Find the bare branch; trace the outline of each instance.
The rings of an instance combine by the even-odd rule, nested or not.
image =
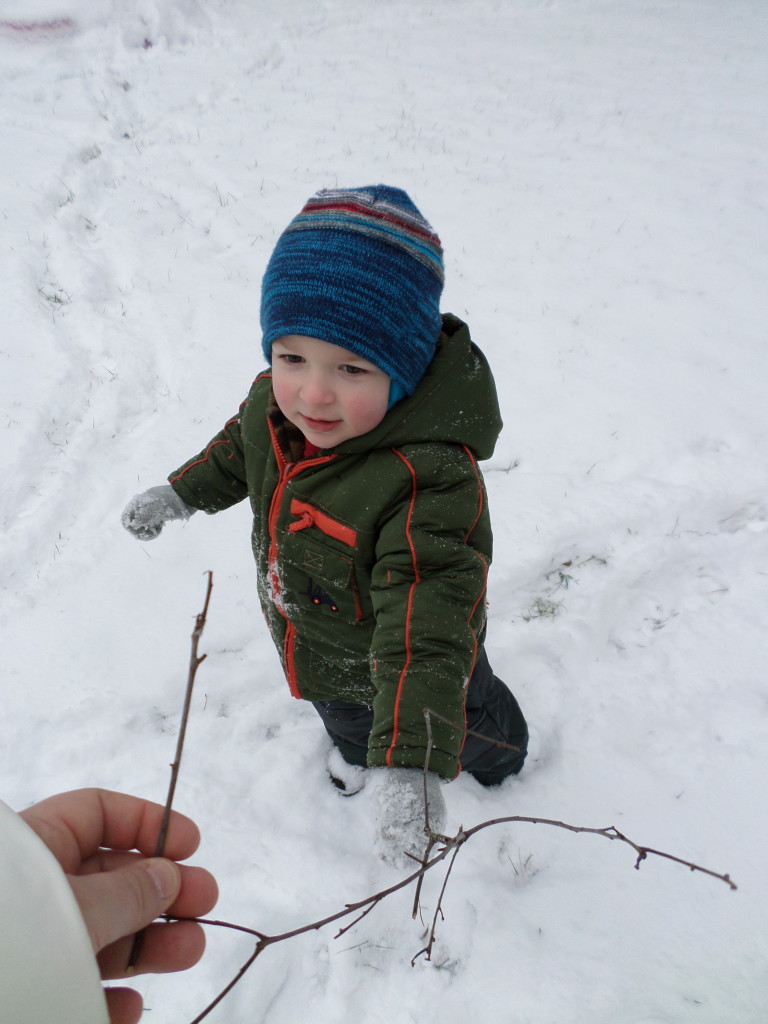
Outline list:
[[[737,887],[727,874],[720,874],[678,857],[635,843],[612,826],[600,828],[573,825],[557,820],[515,815],[488,820],[465,830],[461,828],[453,838],[430,833],[427,851],[417,870],[393,885],[321,919],[278,935],[266,935],[256,930],[219,921],[196,919],[200,924],[231,928],[255,935],[259,940],[253,953],[231,981],[216,998],[191,1024],[199,1024],[239,981],[263,950],[269,946],[324,927],[354,914],[359,914],[351,923],[340,929],[335,937],[343,935],[388,897],[416,881],[420,882],[425,874],[451,855],[451,860],[442,885],[426,946],[412,958],[412,966],[422,954],[429,961],[435,940],[438,919],[443,917],[442,904],[448,881],[459,851],[467,841],[484,829],[506,823],[520,823],[541,824],[563,829],[576,833],[585,833],[624,843],[637,852],[636,866],[650,855],[656,855],[723,881],[734,891]],[[437,853],[431,859],[428,855],[435,844],[441,844]],[[167,920],[184,920],[177,918],[166,915]]]
[[[416,881],[413,916],[417,916],[424,875],[450,855],[450,861],[440,891],[425,946],[411,960],[412,967],[422,955],[430,961],[436,937],[438,920],[444,919],[442,904],[458,853],[468,840],[486,828],[507,823],[543,824],[577,833],[596,835],[612,841],[618,840],[631,847],[637,855],[635,869],[649,856],[655,855],[725,882],[732,891],[738,889],[727,874],[721,874],[681,858],[634,842],[613,826],[601,828],[573,825],[557,820],[518,815],[495,818],[480,823],[466,830],[462,828],[452,837],[432,832],[429,816],[427,779],[433,742],[431,723],[432,716],[456,728],[464,729],[463,725],[447,719],[430,709],[424,708],[428,739],[424,767],[424,790],[426,847],[421,859],[411,855],[418,867],[402,880],[362,900],[345,905],[343,909],[320,919],[277,935],[268,935],[255,929],[218,920],[181,918],[165,915],[166,921],[195,920],[200,924],[237,930],[255,936],[258,940],[253,952],[234,977],[216,997],[190,1024],[200,1024],[237,984],[264,950],[269,946],[321,928],[349,917],[354,918],[338,930],[334,937],[339,938],[358,924],[380,903],[394,893]],[[203,612],[198,616],[192,638],[192,652],[189,678],[180,734],[166,809],[166,828],[179,767],[194,676],[199,665],[206,656],[198,657],[197,645],[204,626],[212,585],[212,574],[210,574]],[[512,750],[518,748],[467,730],[493,744]],[[162,832],[158,844],[158,855],[161,855],[165,836]],[[141,932],[133,944],[140,949]],[[131,965],[135,964],[137,956],[132,954]],[[439,846],[438,852],[432,856],[434,846]]]
[[[203,610],[196,616],[194,629],[191,635],[191,650],[187,684],[178,737],[175,758],[171,766],[172,770],[163,818],[154,856],[163,856],[174,795],[179,773],[195,679],[198,667],[208,655],[198,656],[198,645],[207,620],[207,615],[213,584],[213,574],[209,569],[207,586]]]
[[[374,909],[378,902],[373,902],[361,912],[358,917],[354,919],[338,931],[334,937],[336,939],[340,937],[357,925],[362,920]]]
[[[222,1001],[241,979],[252,965],[263,950],[264,946],[259,942],[250,958],[244,963],[238,972],[228,985],[223,989],[206,1009],[191,1022],[191,1024],[198,1024]]]
[[[424,710],[427,733],[427,746],[423,769],[423,790],[425,819],[424,824],[424,832],[428,839],[421,860],[416,862],[423,866],[428,860],[432,849],[435,845],[429,819],[428,780],[428,771],[433,743],[430,714],[429,708]],[[419,906],[423,879],[423,873],[418,879],[415,891],[412,912],[412,919],[416,918]]]
[[[424,713],[427,732],[427,745],[423,768],[423,791],[425,816],[424,827],[425,832],[428,836],[430,832],[428,789],[428,776],[433,740],[431,725],[431,718],[429,709],[424,708]]]
[[[491,826],[504,823],[519,822],[548,825],[565,829],[572,832],[598,835],[610,840],[617,840],[626,844],[636,851],[638,855],[634,866],[638,870],[641,862],[651,855],[672,861],[686,867],[691,871],[705,874],[724,882],[734,891],[738,888],[727,873],[719,873],[673,855],[648,847],[639,845],[627,837],[613,826],[598,828],[572,825],[556,820],[523,816],[509,816],[488,820],[465,831],[464,835],[467,840],[482,830]]]
[[[446,857],[452,847],[443,847],[435,857],[423,864],[415,871],[397,883],[356,903],[348,904],[341,910],[321,919],[279,935],[265,935],[255,930],[219,921],[211,921],[204,919],[186,919],[164,915],[168,921],[193,920],[201,924],[242,930],[260,937],[253,953],[231,981],[203,1011],[189,1024],[198,1024],[212,1011],[240,980],[262,951],[269,946],[321,928],[358,912],[360,916],[349,925],[338,932],[337,937],[343,934],[364,917],[377,905],[389,896],[407,886]]]
[[[209,569],[207,586],[203,609],[196,617],[195,624],[191,637],[191,649],[187,683],[174,762],[171,765],[171,777],[154,856],[161,857],[164,852],[175,790],[178,778],[183,750],[195,678],[199,666],[207,655],[198,656],[198,646],[206,623],[213,583],[213,574]],[[145,932],[141,931],[135,935],[128,962],[128,968],[134,968],[142,951]]]
[[[442,902],[451,873],[460,849],[460,844],[453,846],[453,853],[443,881],[434,913],[428,938],[427,945],[414,956],[411,961],[411,966],[414,966],[417,960],[424,954],[426,960],[431,961],[431,955],[436,936],[438,917],[444,920],[444,915],[442,909]]]
[[[420,861],[410,853],[406,854],[417,863],[423,867],[427,864],[432,850],[438,841],[436,834],[432,833],[425,829],[428,833],[429,838],[422,857]],[[415,891],[412,912],[412,919],[416,918],[418,913],[424,875],[423,871],[418,878]]]

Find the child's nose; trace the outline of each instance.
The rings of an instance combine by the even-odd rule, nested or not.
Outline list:
[[[333,400],[333,394],[329,384],[324,374],[320,373],[314,373],[308,375],[303,384],[302,389],[302,396],[307,403],[318,404],[326,404]]]

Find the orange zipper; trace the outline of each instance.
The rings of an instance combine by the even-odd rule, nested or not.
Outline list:
[[[335,459],[336,455],[304,460],[300,463],[287,463],[277,440],[272,423],[268,421],[273,446],[280,471],[279,481],[271,499],[268,526],[270,540],[268,558],[269,588],[270,598],[287,625],[283,648],[285,670],[290,692],[296,699],[303,699],[298,683],[295,664],[295,626],[288,616],[282,602],[279,574],[277,569],[279,549],[277,534],[277,522],[284,495],[289,482],[307,468]]]

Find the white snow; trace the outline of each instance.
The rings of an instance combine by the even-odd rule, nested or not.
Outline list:
[[[343,800],[325,778],[326,737],[312,709],[290,698],[258,608],[247,507],[192,519],[142,546],[120,527],[123,504],[201,448],[237,407],[261,365],[258,283],[277,234],[316,188],[383,181],[406,188],[442,237],[448,265],[444,308],[466,318],[497,374],[506,428],[486,474],[496,530],[488,648],[492,663],[518,696],[532,726],[532,752],[522,776],[491,792],[464,776],[445,790],[451,829],[505,814],[541,815],[591,827],[614,825],[635,840],[732,875],[740,890],[652,857],[636,873],[632,850],[599,838],[524,824],[487,829],[461,852],[447,890],[434,963],[409,963],[423,943],[424,924],[410,920],[411,892],[391,898],[338,941],[333,927],[270,948],[208,1020],[236,1024],[505,1021],[514,1024],[763,1024],[768,1000],[765,782],[768,717],[765,644],[768,531],[766,384],[768,5],[750,0],[507,0],[123,0],[0,0],[0,273],[0,397],[5,431],[0,464],[1,652],[0,795],[17,808],[53,792],[92,783],[164,800],[186,680],[190,633],[212,569],[215,585],[175,805],[198,820],[205,836],[197,860],[217,873],[222,895],[215,916],[275,933],[310,922],[392,883],[398,875],[373,855],[374,809],[366,793]],[[153,1024],[192,1021],[251,954],[250,938],[212,928],[205,960],[189,974],[141,980]],[[433,875],[424,889],[424,922],[430,922],[441,879]]]

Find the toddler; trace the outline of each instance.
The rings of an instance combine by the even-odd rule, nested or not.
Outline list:
[[[463,769],[488,787],[521,770],[527,751],[527,725],[513,694],[493,673],[484,650],[487,576],[492,550],[492,534],[480,461],[491,457],[501,424],[493,376],[461,320],[440,310],[444,263],[439,238],[403,190],[378,186],[323,191],[312,197],[279,238],[263,278],[261,301],[262,349],[270,368],[259,374],[239,411],[204,449],[168,476],[170,482],[134,497],[122,515],[125,527],[143,541],[157,536],[167,520],[187,518],[198,509],[212,515],[248,497],[253,511],[252,548],[257,565],[260,600],[293,697],[312,701],[334,745],[329,765],[334,783],[349,796],[370,776],[379,800],[378,845],[385,858],[394,863],[424,848],[423,772],[429,740],[424,708],[432,709],[427,806],[432,830],[444,829],[445,806],[438,778],[452,779]]]

